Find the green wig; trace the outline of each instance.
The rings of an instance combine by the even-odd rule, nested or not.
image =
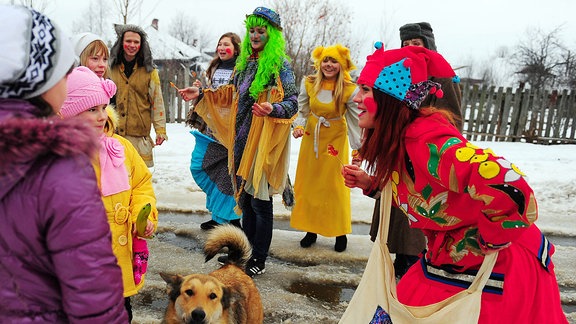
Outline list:
[[[241,73],[246,69],[248,60],[252,53],[249,30],[255,27],[266,27],[268,36],[268,40],[263,50],[259,52],[258,67],[255,77],[249,89],[251,98],[257,99],[259,94],[263,91],[270,82],[271,78],[276,79],[279,75],[282,67],[285,60],[290,60],[285,51],[285,40],[281,31],[273,26],[264,18],[254,15],[250,15],[245,19],[246,33],[244,40],[241,44],[241,52],[237,59],[236,70]]]

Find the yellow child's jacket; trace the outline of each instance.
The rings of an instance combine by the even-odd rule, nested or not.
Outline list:
[[[149,218],[154,224],[156,230],[158,219],[158,212],[156,206],[156,200],[152,184],[152,175],[137,151],[129,141],[122,137],[113,133],[115,122],[115,114],[110,106],[106,108],[109,116],[107,128],[107,136],[111,136],[118,140],[124,147],[125,153],[125,165],[128,172],[130,189],[110,196],[103,197],[103,200],[111,230],[113,251],[121,268],[124,287],[124,298],[137,294],[144,284],[144,278],[137,286],[134,281],[132,262],[133,258],[132,241],[132,229],[139,212],[145,204],[150,203],[152,208]],[[93,159],[93,166],[100,186],[100,171],[99,159]]]

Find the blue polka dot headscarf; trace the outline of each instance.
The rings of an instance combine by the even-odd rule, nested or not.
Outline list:
[[[422,102],[428,94],[433,94],[440,98],[443,96],[440,84],[429,80],[430,77],[453,78],[454,83],[460,81],[449,64],[440,54],[422,47],[410,46],[392,50],[384,50],[382,42],[375,43],[376,50],[373,54],[368,56],[366,64],[359,76],[357,83],[366,85],[389,95],[403,102],[411,109],[419,109]]]

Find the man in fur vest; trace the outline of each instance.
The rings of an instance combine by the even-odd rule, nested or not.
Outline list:
[[[118,38],[110,52],[110,77],[117,86],[118,90],[115,99],[115,107],[119,116],[118,134],[129,140],[138,151],[148,167],[154,167],[152,150],[155,145],[160,145],[167,139],[165,110],[158,71],[154,66],[150,49],[146,34],[142,28],[134,25],[114,25]],[[149,134],[153,124],[156,136],[154,142]]]

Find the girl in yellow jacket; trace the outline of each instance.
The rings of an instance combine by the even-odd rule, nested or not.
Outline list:
[[[131,320],[132,315],[129,297],[136,294],[143,287],[148,255],[146,243],[139,235],[144,238],[153,235],[157,225],[157,217],[156,200],[151,181],[151,174],[140,156],[129,141],[114,133],[117,117],[108,105],[110,98],[116,93],[116,86],[112,81],[99,78],[94,72],[83,66],[74,69],[67,78],[68,93],[60,114],[65,118],[77,116],[93,126],[95,131],[100,135],[100,155],[93,160],[93,164],[107,214],[111,230],[113,251],[122,270],[124,289],[125,305]],[[137,234],[135,224],[138,214],[148,203],[151,207],[145,231]]]

